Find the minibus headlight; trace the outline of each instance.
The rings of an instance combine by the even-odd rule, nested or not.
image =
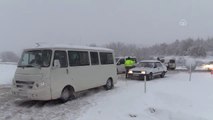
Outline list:
[[[141,74],[146,74],[146,71],[141,71]]]
[[[132,74],[134,72],[131,70],[127,72],[130,74]]]

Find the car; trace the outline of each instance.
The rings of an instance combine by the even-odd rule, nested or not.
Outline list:
[[[145,60],[141,61],[137,64],[136,64],[135,68],[130,69],[128,72],[128,78],[133,79],[144,79],[144,76],[146,76],[147,80],[152,80],[154,77],[159,76],[162,78],[164,77],[167,71],[167,67],[159,61],[157,60]]]
[[[164,64],[167,68],[169,70],[175,70],[176,68],[176,62],[175,58],[170,59],[162,57],[158,57],[157,60]]]
[[[125,62],[126,58],[130,57],[131,59],[135,61],[136,64],[137,62],[137,61],[136,57],[132,56],[126,56],[124,57],[118,57],[114,58],[116,59],[117,71],[117,73],[125,73],[126,71],[125,66]]]
[[[211,71],[213,70],[213,61],[208,62],[210,63],[205,64],[202,66],[204,70],[205,69]]]
[[[168,63],[166,64],[168,64],[167,69],[174,70],[175,70],[176,66],[176,62],[175,59],[170,59]]]

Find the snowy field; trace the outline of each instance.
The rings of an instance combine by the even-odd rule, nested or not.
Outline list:
[[[64,104],[60,104],[57,100],[53,101],[26,101],[13,97],[10,92],[10,86],[1,84],[10,84],[16,67],[15,65],[6,65],[0,64],[0,120],[213,120],[213,93],[212,95],[213,87],[213,76],[207,72],[197,72],[192,74],[192,82],[188,80],[189,76],[187,73],[181,72],[169,72],[164,79],[158,78],[147,82],[147,94],[144,93],[144,82],[136,80],[126,80],[120,76],[120,79],[113,90],[106,91],[102,88],[92,89],[79,94],[77,99],[68,102]]]
[[[13,63],[1,63],[0,61],[0,85],[5,84],[11,84],[16,68],[16,65]]]
[[[133,120],[131,119],[138,120],[213,120],[213,103],[213,94],[210,93],[213,91],[212,83],[213,85],[213,77],[208,73],[195,73],[192,75],[192,79],[191,83],[188,79],[190,77],[185,73],[179,73],[175,74],[169,74],[166,78],[162,79],[158,79],[148,82],[148,90],[146,94],[144,92],[144,83],[140,81],[135,81],[119,82],[112,94],[111,92],[104,96],[99,96],[94,103],[94,106],[89,109],[79,120]]]

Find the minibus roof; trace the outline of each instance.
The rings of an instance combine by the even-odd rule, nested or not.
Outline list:
[[[86,50],[92,50],[99,51],[97,50],[102,51],[106,51],[113,52],[113,50],[111,49],[99,47],[93,47],[85,46],[71,45],[52,45],[50,46],[44,45],[40,46],[33,48],[28,48],[23,50],[30,50],[45,49],[70,49],[83,50],[81,49]]]

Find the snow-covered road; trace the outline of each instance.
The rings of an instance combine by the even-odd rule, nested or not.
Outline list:
[[[8,88],[0,88],[0,94],[1,92],[0,99],[0,120],[74,120],[76,119],[83,114],[87,108],[91,106],[90,104],[89,97],[87,96],[93,97],[86,93],[85,94],[87,95],[82,95],[77,99],[68,102],[64,104],[61,104],[57,101],[24,101],[11,96],[10,89]],[[90,91],[91,94],[94,91]]]
[[[121,81],[118,83],[117,87],[113,92],[109,93],[104,96],[96,97],[95,105],[92,107],[80,118],[77,120],[133,120],[131,119],[138,120],[213,120],[213,93],[212,95],[213,87],[213,76],[208,73],[192,73],[192,82],[189,82],[189,75],[186,73],[179,73],[175,74],[168,74],[166,78],[162,79],[157,79],[148,82],[148,89],[146,95],[144,92],[144,81],[127,81],[126,83]]]
[[[61,105],[58,101],[24,101],[12,96],[10,92],[10,86],[6,85],[0,85],[0,120],[70,120],[138,120],[213,120],[212,111],[213,113],[213,93],[212,95],[213,87],[213,76],[208,73],[193,73],[191,82],[188,81],[189,75],[183,72],[171,72],[167,74],[166,78],[159,78],[147,82],[147,94],[144,93],[144,82],[136,80],[125,80],[120,77],[120,79],[113,90],[106,91],[102,88],[98,88],[86,91],[78,95],[78,98]],[[5,69],[4,73],[11,72],[7,74],[9,75],[15,74],[9,69]],[[12,78],[12,76],[7,76],[8,80]],[[6,83],[12,83],[8,81]],[[2,76],[0,80],[1,82]]]

